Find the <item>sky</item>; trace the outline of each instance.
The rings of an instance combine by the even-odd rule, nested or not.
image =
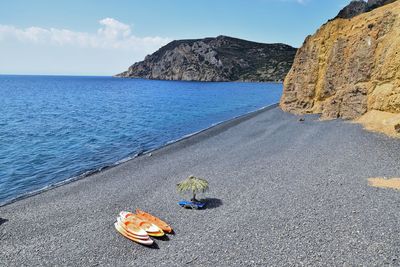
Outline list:
[[[265,43],[285,43],[299,48],[306,36],[312,34],[325,22],[336,15],[351,0],[56,0],[0,0],[0,74],[81,75],[112,75],[126,70],[129,66],[155,51],[162,46],[175,39],[194,39],[224,35]]]

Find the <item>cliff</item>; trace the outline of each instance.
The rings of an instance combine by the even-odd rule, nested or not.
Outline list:
[[[343,18],[347,19],[352,18],[366,12],[368,12],[376,8],[395,2],[397,0],[368,0],[368,3],[363,0],[352,0],[349,5],[343,8],[335,18],[335,19],[339,18]]]
[[[325,24],[312,36],[307,37],[303,45],[298,51],[293,65],[284,82],[284,90],[280,105],[283,110],[299,114],[310,113],[322,113],[321,119],[341,118],[346,119],[358,119],[366,124],[370,128],[379,131],[384,128],[391,129],[384,131],[390,134],[395,134],[396,125],[400,122],[396,119],[400,111],[400,1],[389,3],[394,1],[375,1],[368,2],[369,10],[350,19],[337,18]]]
[[[163,47],[153,54],[146,57],[145,60],[134,64],[127,71],[117,75],[117,77],[139,78],[169,80],[204,81],[280,81],[284,79],[292,64],[296,53],[296,49],[290,46],[283,44],[262,44],[224,36],[220,36],[216,38],[208,38],[196,40],[184,40],[174,41]]]

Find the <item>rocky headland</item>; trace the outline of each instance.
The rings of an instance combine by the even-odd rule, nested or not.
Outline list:
[[[138,78],[165,80],[206,81],[254,81],[258,82],[273,81],[282,81],[292,66],[297,49],[285,44],[266,44],[253,42],[225,36],[219,36],[215,38],[209,38],[194,40],[182,40],[174,41],[161,48],[153,54],[146,57],[145,60],[134,64],[127,71],[117,75],[117,77]]]
[[[400,129],[400,7],[400,1],[375,1],[366,2],[360,1],[354,1],[339,13],[338,17],[326,23],[313,35],[307,37],[303,45],[298,51],[293,65],[284,82],[284,91],[280,105],[283,110],[297,114],[314,113],[322,113],[322,119],[332,119],[336,118],[353,119],[363,123],[369,129],[384,132],[391,135],[399,135]]]

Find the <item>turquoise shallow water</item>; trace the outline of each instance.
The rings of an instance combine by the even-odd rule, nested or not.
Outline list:
[[[282,92],[282,85],[271,83],[212,83],[135,80],[105,77],[21,76],[0,76],[0,203],[4,203],[20,196],[61,182],[94,170],[113,165],[139,153],[162,146],[166,143],[215,124],[278,102]]]

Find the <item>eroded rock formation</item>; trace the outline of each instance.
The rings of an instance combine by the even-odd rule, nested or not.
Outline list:
[[[285,79],[283,96],[281,100],[281,106],[283,110],[299,114],[310,113],[322,113],[322,118],[329,119],[336,118],[355,119],[373,110],[371,117],[377,118],[377,114],[381,112],[385,113],[379,123],[386,124],[390,123],[395,124],[395,120],[389,121],[388,119],[396,117],[400,110],[400,0],[390,4],[385,1],[370,1],[368,6],[377,8],[365,13],[361,14],[350,19],[335,19],[325,24],[312,36],[307,37],[303,45],[298,51],[292,68]],[[379,8],[375,7],[383,4],[388,4]]]

